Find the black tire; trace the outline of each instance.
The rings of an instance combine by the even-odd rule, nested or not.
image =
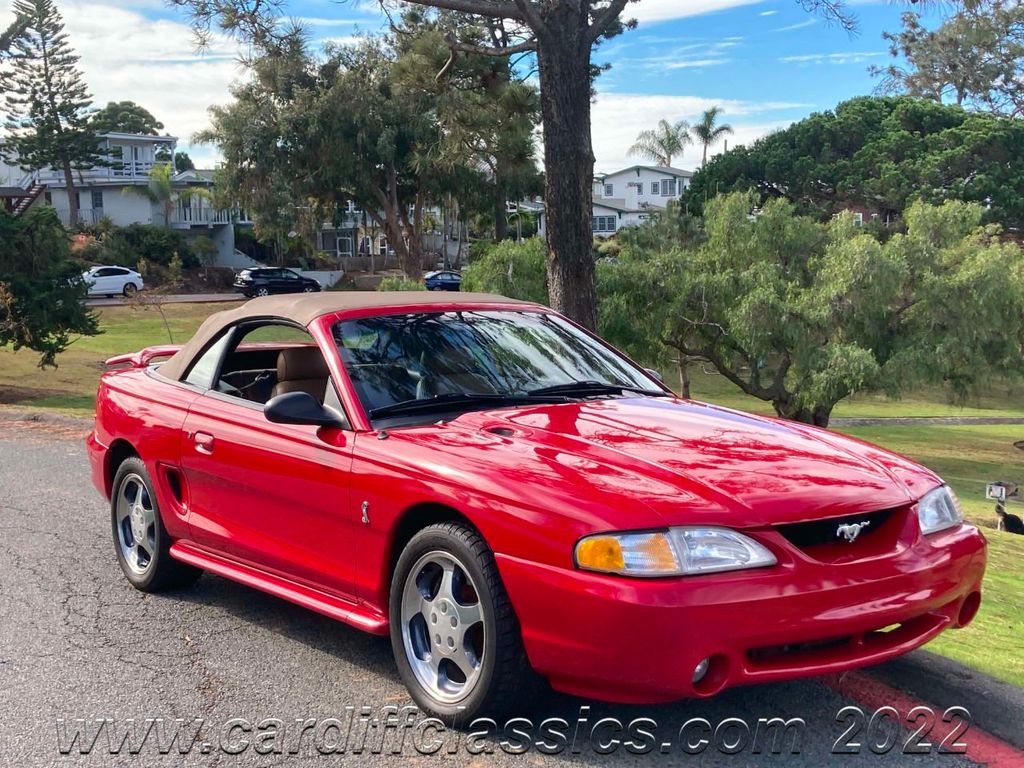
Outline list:
[[[114,478],[111,502],[111,518],[113,541],[117,560],[128,581],[137,589],[144,592],[157,592],[189,586],[202,575],[202,570],[173,559],[169,554],[172,541],[163,524],[156,495],[153,489],[153,484],[144,463],[137,457],[129,457],[122,462]],[[134,486],[139,480],[142,484],[154,513],[153,530],[154,543],[152,556],[144,571],[140,574],[129,565],[122,550],[118,519],[118,505],[130,482]]]
[[[270,295],[269,289],[265,287],[260,287],[255,290],[255,296],[261,297]]]
[[[303,292],[308,293],[317,292],[318,288],[314,286],[310,285],[306,285],[303,289]]]
[[[460,522],[443,522],[428,526],[415,534],[400,554],[392,580],[389,603],[390,633],[393,652],[403,682],[420,710],[450,725],[467,726],[480,715],[493,716],[511,712],[523,714],[521,707],[542,688],[542,681],[531,668],[523,646],[519,624],[502,582],[491,550],[476,530]],[[458,702],[445,702],[436,698],[418,680],[407,657],[402,628],[402,602],[405,585],[412,569],[423,556],[437,551],[452,555],[467,572],[477,589],[484,625],[482,658],[478,680],[472,689]]]
[[[129,282],[124,285],[123,290],[123,295],[127,298],[131,297],[137,292],[138,288],[134,283]]]

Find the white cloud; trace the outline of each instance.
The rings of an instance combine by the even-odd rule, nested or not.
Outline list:
[[[773,29],[772,32],[783,32],[796,30],[806,28],[814,25],[818,22],[816,18],[810,18],[804,21],[779,28]]]
[[[674,123],[679,120],[696,121],[703,111],[717,105],[723,109],[722,120],[733,126],[735,133],[727,138],[729,145],[746,144],[772,131],[788,126],[793,121],[785,118],[772,118],[772,113],[798,109],[806,109],[813,105],[787,102],[751,102],[690,96],[675,96],[601,92],[597,96],[592,115],[592,131],[597,170],[607,172],[644,161],[640,158],[629,156],[628,149],[642,130],[652,128],[662,118]],[[673,164],[685,168],[694,168],[699,165],[701,154],[700,147],[689,146],[681,159],[673,159]],[[724,143],[714,146],[713,153],[719,153],[725,147]]]
[[[215,36],[206,52],[196,52],[191,29],[184,23],[167,19],[151,19],[127,8],[150,7],[144,3],[110,0],[102,4],[77,0],[66,0],[61,7],[71,43],[81,57],[81,66],[97,107],[111,101],[132,100],[145,107],[164,123],[166,131],[180,138],[179,148],[188,151],[197,163],[208,166],[217,159],[213,147],[187,146],[193,134],[208,127],[208,106],[229,102],[229,84],[245,75],[237,61],[238,47],[226,37]]]
[[[673,70],[695,68],[701,68],[722,65],[729,63],[730,59],[720,58],[711,58],[709,59],[697,59],[681,60],[662,64],[661,68],[668,70]]]
[[[642,23],[652,23],[675,19],[702,15],[760,3],[763,0],[643,0],[638,3],[627,8],[623,15],[627,18],[635,18]]]
[[[780,12],[777,10],[767,10],[759,13],[758,15],[762,17],[767,17],[775,15]]]
[[[663,72],[667,70],[696,69],[730,63],[728,56],[730,50],[740,45],[742,37],[730,37],[715,41],[703,41],[677,44],[673,48],[661,50],[657,56],[633,57],[604,57],[613,62],[613,72],[619,73],[630,68],[639,68],[653,72]],[[650,41],[644,40],[645,46]]]
[[[309,27],[353,26],[364,23],[368,21],[372,21],[372,19],[346,19],[334,18],[312,17],[295,17],[295,21],[304,26]]]
[[[781,57],[779,61],[787,63],[812,64],[822,64],[826,63],[837,64],[863,63],[873,58],[888,55],[884,52],[837,52],[824,54],[806,54]]]

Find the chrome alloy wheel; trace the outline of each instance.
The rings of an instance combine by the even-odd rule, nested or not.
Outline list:
[[[482,664],[486,628],[478,590],[466,568],[451,554],[434,550],[422,556],[410,571],[404,586],[401,607],[401,629],[404,648],[410,666],[419,684],[433,697],[442,702],[453,703],[467,697],[478,681]]]
[[[116,523],[118,543],[122,557],[132,572],[140,576],[146,573],[153,561],[156,553],[156,516],[153,501],[143,479],[138,475],[133,473],[125,476],[119,488],[116,511]]]

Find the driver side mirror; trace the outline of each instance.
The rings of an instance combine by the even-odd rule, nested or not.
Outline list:
[[[645,372],[647,373],[658,381],[664,384],[664,379],[660,372],[653,368],[644,368]]]
[[[279,395],[269,400],[264,407],[264,414],[268,421],[275,423],[319,426],[340,428],[345,426],[343,421],[336,412],[322,405],[312,396],[305,392],[297,391]]]

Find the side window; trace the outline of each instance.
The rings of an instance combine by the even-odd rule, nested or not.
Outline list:
[[[205,389],[212,389],[217,368],[231,337],[230,331],[225,331],[221,337],[204,352],[192,366],[184,381],[198,387]]]
[[[235,336],[236,343],[227,352],[217,381],[211,388],[222,395],[260,406],[276,396],[292,392],[304,392],[343,415],[345,415],[323,354],[311,335],[304,329],[283,323],[264,322],[243,326],[240,333]]]

